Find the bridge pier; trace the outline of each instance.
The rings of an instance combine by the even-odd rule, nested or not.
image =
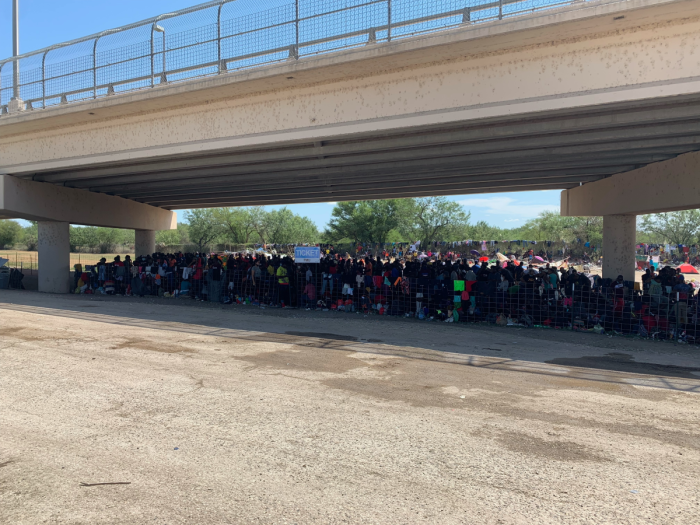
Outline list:
[[[51,293],[70,293],[70,286],[70,225],[66,222],[38,221],[38,261],[39,265],[38,284],[38,292]]]
[[[622,275],[626,281],[635,281],[635,273],[636,215],[605,215],[603,221],[603,278],[616,279],[618,275]]]
[[[0,175],[0,218],[15,218],[38,221],[39,239],[39,291],[50,293],[68,293],[70,289],[70,224],[74,224],[136,230],[136,254],[152,254],[155,250],[155,231],[177,228],[176,214],[171,211],[121,198],[88,191],[21,179],[7,175]]]
[[[700,186],[697,175],[700,171],[700,152],[689,152],[668,160],[652,163],[640,168],[617,174],[564,191],[561,196],[561,215],[566,216],[604,216],[603,246],[604,250],[603,277],[615,279],[620,274],[627,280],[634,280],[636,232],[636,216],[640,215],[700,208]]]
[[[155,251],[155,245],[156,231],[152,230],[135,230],[135,257],[146,256],[153,254]]]

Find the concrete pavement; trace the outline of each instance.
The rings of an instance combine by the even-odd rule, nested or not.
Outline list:
[[[347,314],[326,315],[295,311],[246,310],[178,301],[55,296],[3,291],[0,297],[0,358],[3,364],[0,391],[0,523],[556,523],[690,523],[696,518],[699,500],[695,488],[699,469],[700,361],[694,348],[586,335],[380,320]]]

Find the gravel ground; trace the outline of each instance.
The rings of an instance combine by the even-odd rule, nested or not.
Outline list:
[[[40,295],[36,293],[1,291],[0,306],[0,524],[68,523],[73,524],[384,523],[499,524],[576,523],[698,523],[700,456],[700,351],[693,347],[564,332],[432,323],[349,314],[228,307],[182,300]]]

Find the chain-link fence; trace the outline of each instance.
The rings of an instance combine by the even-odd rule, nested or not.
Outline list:
[[[559,270],[543,265],[537,270],[508,265],[505,269],[499,265],[468,268],[461,262],[424,264],[419,261],[404,264],[370,260],[366,264],[325,258],[320,264],[296,264],[290,257],[232,257],[226,263],[217,258],[194,258],[186,262],[173,260],[157,262],[139,260],[135,265],[129,260],[106,264],[77,266],[73,276],[74,293],[127,295],[195,300],[263,308],[295,308],[357,314],[411,318],[417,322],[479,323],[526,328],[558,329],[612,335],[623,335],[694,344],[700,343],[700,319],[699,296],[672,269],[642,283],[611,280],[573,270]]]
[[[300,0],[217,0],[122,27],[0,61],[0,115],[8,112],[7,106],[18,84],[20,97],[28,110],[37,109],[156,86],[162,84],[213,75],[345,49],[524,14],[568,4],[578,4],[581,0]],[[14,63],[19,63],[18,79],[13,73]]]

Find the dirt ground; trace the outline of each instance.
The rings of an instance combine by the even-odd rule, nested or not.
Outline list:
[[[353,523],[534,524],[545,523],[698,524],[700,456],[700,351],[693,347],[583,334],[369,318],[354,314],[250,309],[162,299],[44,295],[0,290],[0,524],[121,524]]]

